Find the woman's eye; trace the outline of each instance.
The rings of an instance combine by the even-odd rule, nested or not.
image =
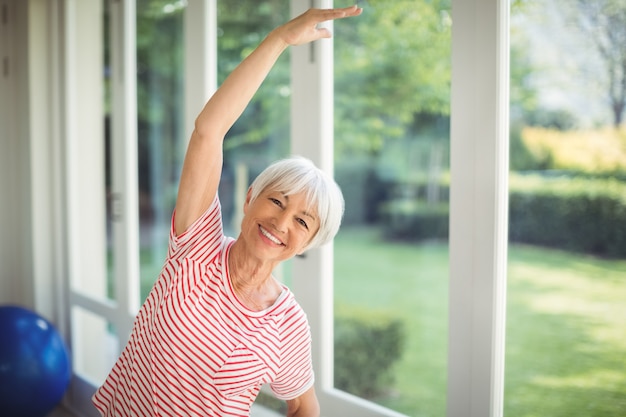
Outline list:
[[[273,198],[269,198],[271,202],[272,201],[275,204],[281,207],[282,207],[282,202],[280,200]]]
[[[307,229],[308,229],[308,225],[307,224],[304,220],[299,218],[298,221],[299,223]]]

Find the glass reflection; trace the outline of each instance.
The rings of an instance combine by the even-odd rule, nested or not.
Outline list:
[[[178,181],[186,144],[183,109],[184,105],[184,51],[183,24],[184,2],[148,0],[138,0],[137,5],[137,68],[138,151],[138,168],[140,247],[141,301],[145,298],[158,275],[166,254],[171,216],[175,203]]]

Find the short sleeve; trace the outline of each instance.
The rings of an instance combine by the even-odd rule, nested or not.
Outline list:
[[[174,226],[175,222],[176,211],[173,212],[170,227],[169,246],[168,255],[171,259],[176,254],[193,258],[201,258],[204,252],[220,245],[224,237],[223,231],[220,199],[216,196],[213,202],[201,216],[190,225],[188,229],[179,235],[176,235]]]
[[[285,323],[285,328],[288,329],[288,334],[284,335],[283,342],[283,348],[281,354],[281,367],[274,381],[270,385],[272,391],[276,397],[282,400],[291,400],[301,395],[309,389],[314,383],[314,374],[312,365],[311,344],[311,337],[310,328],[305,314],[298,306],[297,310],[297,314],[287,319]]]

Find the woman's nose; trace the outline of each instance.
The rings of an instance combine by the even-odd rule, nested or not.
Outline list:
[[[288,221],[289,217],[285,211],[282,212],[276,217],[275,226],[277,230],[278,231],[283,233],[287,231],[288,225]]]

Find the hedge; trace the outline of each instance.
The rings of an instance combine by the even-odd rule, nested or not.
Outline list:
[[[567,250],[613,257],[626,257],[626,184],[617,180],[558,177],[548,178],[537,175],[511,177],[509,199],[509,235],[511,241],[560,248]]]
[[[616,179],[573,178],[565,175],[557,176],[512,174],[510,179],[509,196],[509,241],[545,246],[610,257],[626,257],[626,183]],[[384,234],[387,238],[419,241],[427,239],[446,239],[448,235],[448,204],[429,205],[419,200],[397,199],[380,206]]]
[[[428,204],[419,200],[397,199],[381,205],[381,218],[384,225],[383,234],[386,238],[404,240],[447,239],[449,226],[449,210],[448,203]]]

